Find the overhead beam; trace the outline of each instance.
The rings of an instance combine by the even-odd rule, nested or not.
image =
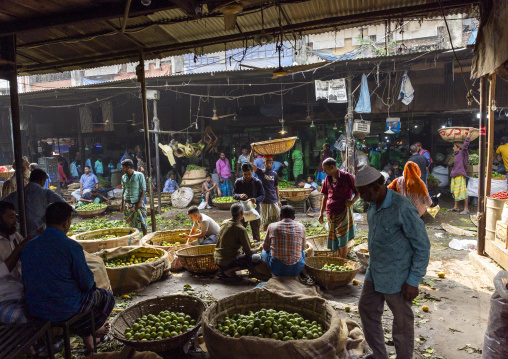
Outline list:
[[[106,3],[100,6],[84,8],[70,12],[57,13],[33,18],[24,18],[19,20],[0,23],[0,36],[23,33],[24,32],[50,28],[54,28],[60,26],[70,26],[79,23],[109,19],[122,18],[125,16],[125,3]],[[175,7],[170,1],[153,1],[150,6],[143,6],[140,1],[135,1],[130,5],[129,17],[133,17],[147,15],[160,11],[174,9]]]
[[[412,16],[422,15],[427,12],[436,10],[436,3],[432,3],[396,9],[375,11],[367,13],[325,18],[325,19],[293,24],[287,24],[283,26],[283,32],[302,32],[327,28],[335,28],[342,25],[352,26],[359,23],[380,21],[389,17],[394,18],[399,15],[404,14],[405,19]],[[138,48],[134,48],[120,52],[112,52],[96,56],[86,57],[82,56],[66,60],[51,62],[41,65],[37,65],[21,66],[19,70],[26,73],[63,67],[82,66],[94,63],[98,63],[105,60],[118,60],[127,59],[131,60],[135,57],[139,50]],[[192,41],[145,48],[145,53],[158,54],[186,50],[237,41],[245,41],[245,39],[251,39],[258,35],[262,34],[262,28],[254,31],[246,32],[242,34],[233,34],[212,38],[208,38]],[[443,9],[447,10],[459,8],[476,3],[476,0],[450,0],[441,2]],[[265,29],[264,33],[269,33],[280,32],[280,26]]]

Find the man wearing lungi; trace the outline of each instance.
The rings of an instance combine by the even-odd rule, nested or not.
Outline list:
[[[324,223],[323,216],[326,208],[329,225],[328,244],[328,248],[334,252],[338,250],[340,258],[346,258],[348,251],[347,243],[355,237],[355,227],[353,219],[352,206],[360,197],[355,185],[354,177],[349,173],[338,169],[335,159],[331,158],[327,158],[323,163],[323,169],[327,176],[323,182],[321,193],[324,193],[319,220],[320,223]]]
[[[217,174],[219,175],[219,182],[220,191],[224,197],[229,197],[233,195],[233,190],[231,180],[231,169],[229,161],[226,157],[224,152],[221,152],[219,160],[217,160],[216,165]]]
[[[121,181],[123,190],[121,210],[124,215],[124,220],[129,226],[142,231],[144,236],[147,234],[147,211],[143,201],[146,190],[146,183],[145,176],[140,172],[134,171],[133,166],[133,160],[127,159],[121,162],[124,174]]]
[[[460,201],[464,200],[464,210],[458,214],[465,215],[469,215],[468,204],[467,186],[466,179],[467,173],[466,169],[469,157],[468,149],[470,142],[470,135],[473,129],[474,128],[470,128],[463,144],[459,142],[455,142],[453,148],[455,155],[453,168],[450,174],[451,179],[450,190],[455,200],[454,208],[448,210],[448,212],[459,212],[459,205]]]
[[[282,206],[279,195],[278,176],[276,172],[272,170],[273,162],[273,156],[265,155],[263,158],[264,169],[258,168],[255,164],[253,165],[254,171],[259,179],[261,180],[265,194],[264,200],[261,203],[261,223],[264,231],[266,231],[269,224],[274,223],[279,221],[280,214],[280,210]],[[250,162],[253,162],[253,153],[251,152]]]

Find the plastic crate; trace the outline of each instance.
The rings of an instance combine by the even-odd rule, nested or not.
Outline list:
[[[42,157],[38,159],[38,165],[41,166],[55,165],[56,167],[58,164],[58,159],[55,157]]]

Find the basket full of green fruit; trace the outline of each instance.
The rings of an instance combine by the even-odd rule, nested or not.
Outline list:
[[[213,203],[218,209],[223,210],[228,210],[231,208],[232,204],[238,202],[237,200],[236,200],[232,197],[217,197],[212,200]]]
[[[316,283],[328,290],[334,289],[341,286],[345,286],[352,281],[358,272],[359,268],[359,263],[341,258],[329,257],[309,257],[305,259],[305,265],[308,275],[315,280]]]
[[[108,206],[104,203],[91,203],[77,208],[76,211],[81,217],[86,218],[97,216],[103,214],[106,210]]]

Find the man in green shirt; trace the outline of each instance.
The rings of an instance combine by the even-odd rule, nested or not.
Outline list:
[[[242,205],[236,203],[231,206],[231,212],[232,218],[224,221],[220,228],[218,240],[215,250],[214,257],[215,261],[224,276],[224,280],[235,281],[241,280],[241,278],[235,274],[236,271],[251,268],[261,262],[261,256],[252,254],[262,251],[262,246],[251,249],[250,242],[247,231],[241,222],[244,213]]]
[[[147,211],[143,201],[146,190],[146,183],[145,176],[139,172],[133,170],[133,160],[127,159],[121,162],[124,174],[121,181],[123,189],[121,210],[124,215],[124,220],[130,227],[137,228],[145,235],[147,234]]]

